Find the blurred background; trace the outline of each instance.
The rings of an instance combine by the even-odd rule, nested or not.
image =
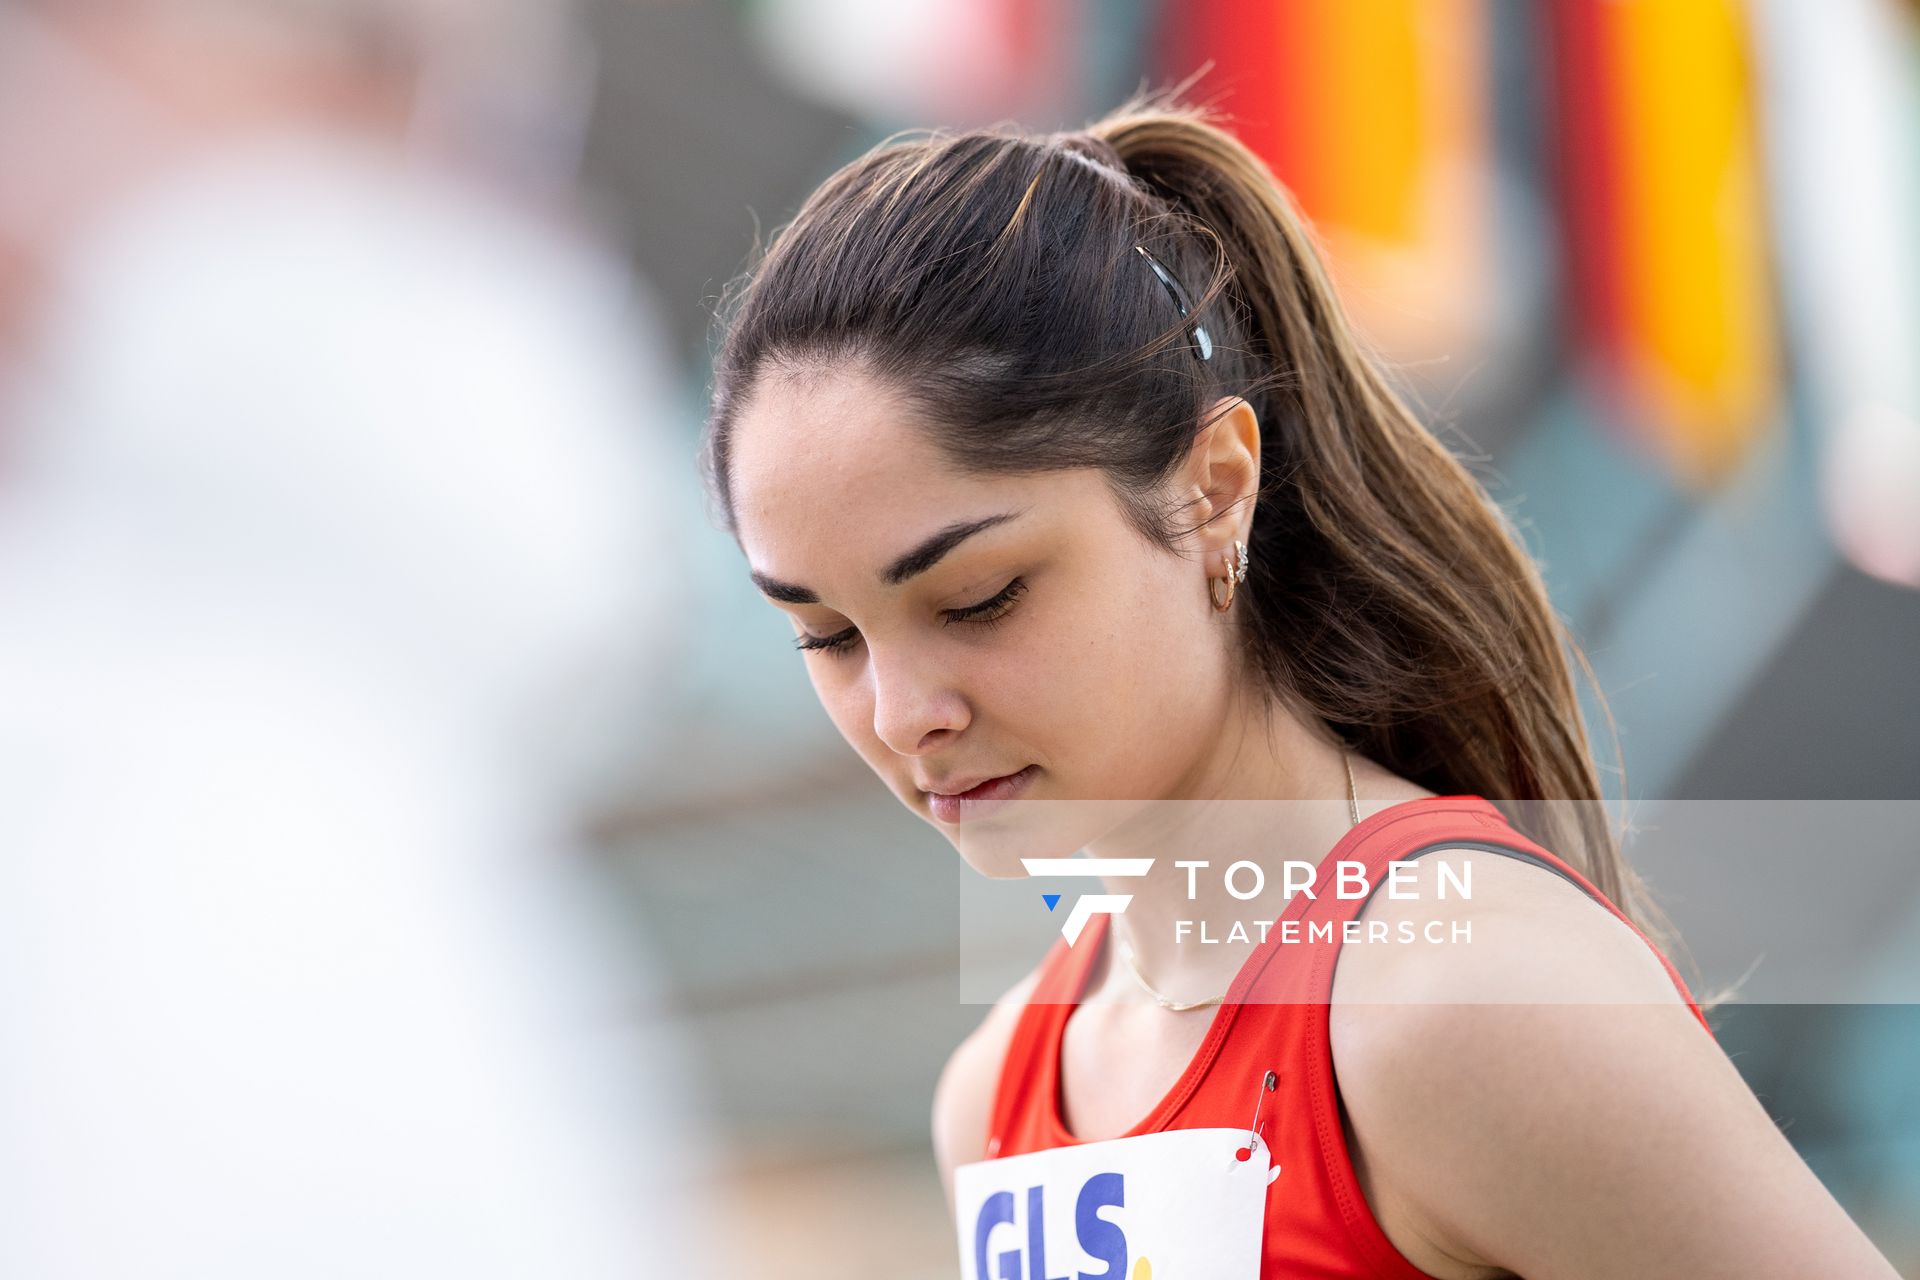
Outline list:
[[[23,686],[82,658],[150,676],[150,621],[65,613],[75,555],[59,537],[162,494],[95,582],[104,598],[154,570],[134,553],[169,528],[248,619],[269,599],[343,589],[377,627],[303,649],[258,641],[293,681],[323,664],[378,725],[428,725],[405,758],[446,775],[445,850],[504,787],[518,796],[530,883],[567,880],[565,924],[503,943],[546,958],[589,920],[623,986],[586,1003],[578,1025],[682,1074],[611,1130],[699,1188],[714,1225],[656,1214],[648,1231],[689,1237],[697,1275],[947,1277],[955,1249],[927,1137],[934,1079],[984,1009],[957,1000],[959,860],[869,776],[817,707],[783,620],[752,591],[736,547],[707,520],[692,468],[718,295],[823,177],[895,129],[1014,122],[1039,130],[1078,126],[1141,88],[1186,83],[1269,162],[1315,224],[1352,317],[1405,394],[1514,517],[1591,660],[1614,723],[1588,702],[1603,777],[1633,799],[1915,801],[1920,791],[1920,5],[1899,0],[597,0],[572,9],[554,0],[0,0],[0,507],[14,495],[24,587],[7,607],[62,621],[13,653]],[[1764,1004],[1718,1014],[1720,1040],[1793,1143],[1904,1274],[1920,1274],[1920,1006]],[[218,216],[148,200],[157,178],[257,143],[265,122],[290,136],[350,136],[390,165],[377,201],[315,202],[311,156],[267,199],[209,178]],[[144,209],[161,234],[202,226],[173,270],[150,270],[99,209]],[[226,429],[196,432],[174,412],[176,358],[199,370]],[[1884,963],[1920,970],[1920,894],[1897,898]],[[96,807],[117,763],[78,732],[67,772]],[[1697,952],[1724,926],[1699,890],[1666,906]],[[163,343],[224,287],[240,289],[185,356]],[[219,549],[285,531],[290,551],[234,568]],[[589,513],[540,558],[517,554],[565,511]],[[255,257],[225,253],[241,228],[291,228]],[[292,921],[324,940],[359,927],[347,909]],[[577,979],[553,977],[534,994],[581,1014]],[[399,646],[409,659],[373,679],[363,652]],[[340,552],[376,498],[393,518]],[[500,749],[478,764],[445,745],[479,736]],[[405,369],[363,360],[365,345],[416,354]],[[103,700],[95,728],[122,723],[128,701]],[[200,637],[221,618],[190,610],[182,634]],[[382,393],[395,376],[417,389],[400,410]],[[352,420],[344,462],[315,464]]]
[[[1888,0],[1746,3],[1723,0],[1425,0],[1093,2],[757,0],[730,5],[605,3],[591,13],[602,66],[586,176],[668,309],[694,430],[716,296],[764,236],[832,169],[896,129],[1015,122],[1040,130],[1081,125],[1141,87],[1186,82],[1267,159],[1316,224],[1352,315],[1415,404],[1516,517],[1593,664],[1620,730],[1618,747],[1589,707],[1607,786],[1644,798],[1915,799],[1920,787],[1920,7]],[[683,551],[703,587],[684,623],[701,638],[685,691],[684,778],[608,827],[640,917],[662,937],[676,995],[667,1015],[702,1045],[725,1128],[744,1152],[732,1195],[765,1229],[780,1274],[822,1274],[857,1257],[899,1275],[950,1275],[950,1244],[926,1134],[930,1090],[947,1053],[984,1010],[954,1006],[953,855],[874,783],[818,710],[780,618],[754,596],[736,548],[689,518]],[[1898,1266],[1920,1275],[1920,1010],[1908,1005],[1759,1005],[1723,1014],[1722,1040],[1793,1142]],[[1667,904],[1697,952],[1712,950],[1713,912],[1695,899]]]

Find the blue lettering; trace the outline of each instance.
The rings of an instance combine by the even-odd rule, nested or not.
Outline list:
[[[1045,1258],[1043,1186],[1032,1186],[1028,1193],[1028,1246],[1029,1270],[1033,1280],[1056,1280],[1048,1276]],[[1066,1280],[1065,1276],[1057,1280]]]
[[[1015,1216],[1015,1200],[1012,1191],[1001,1191],[995,1193],[984,1202],[976,1224],[975,1277],[979,1280],[996,1280],[988,1272],[987,1259],[988,1241],[994,1227],[1004,1224],[1013,1224]],[[997,1280],[1021,1280],[1019,1252],[1015,1250],[1000,1254],[1000,1268]]]
[[[1128,1263],[1128,1253],[1124,1231],[1115,1223],[1100,1217],[1098,1211],[1104,1207],[1124,1207],[1124,1178],[1118,1171],[1093,1175],[1082,1188],[1076,1206],[1076,1231],[1081,1249],[1093,1260],[1106,1262],[1106,1269],[1097,1273],[1080,1271],[1077,1280],[1125,1280]]]

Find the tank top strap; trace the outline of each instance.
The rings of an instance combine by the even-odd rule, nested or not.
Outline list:
[[[1340,866],[1323,864],[1315,898],[1308,903],[1302,917],[1335,925],[1330,945],[1314,949],[1313,998],[1323,1002],[1330,997],[1333,966],[1343,935],[1345,922],[1357,919],[1386,877],[1388,863],[1410,861],[1440,850],[1465,849],[1494,853],[1536,865],[1571,882],[1630,929],[1654,952],[1684,1001],[1702,1024],[1712,1030],[1671,960],[1646,936],[1645,932],[1580,871],[1512,826],[1503,812],[1489,800],[1476,796],[1445,797],[1407,810],[1403,815],[1365,832],[1352,845],[1340,851],[1339,862],[1368,887],[1364,893],[1343,898],[1336,895]]]
[[[1056,940],[1040,964],[1035,984],[1019,1014],[1003,1059],[990,1113],[986,1157],[992,1159],[1014,1143],[1015,1132],[1023,1117],[1046,1113],[1052,1099],[1031,1097],[1035,1089],[1052,1088],[1051,1056],[1059,1042],[1061,1031],[1086,985],[1090,968],[1099,955],[1109,917],[1098,913],[1090,919],[1076,944],[1070,946],[1064,937]],[[1031,1144],[1023,1140],[1015,1150]]]

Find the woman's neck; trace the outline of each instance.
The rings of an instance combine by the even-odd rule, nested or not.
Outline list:
[[[1124,913],[1113,918],[1103,973],[1094,975],[1085,999],[1149,1000],[1117,957],[1116,947],[1130,944],[1141,973],[1162,995],[1180,1003],[1222,994],[1261,938],[1254,922],[1276,917],[1283,899],[1282,862],[1318,864],[1351,827],[1347,751],[1322,724],[1304,720],[1278,701],[1236,704],[1210,750],[1173,794],[1148,804],[1115,831],[1086,846],[1091,857],[1154,859],[1146,877],[1106,880],[1106,893],[1132,895]],[[1388,805],[1429,793],[1356,755],[1351,759],[1361,818]],[[1257,878],[1245,867],[1229,880],[1228,869],[1240,861],[1256,863],[1265,874],[1265,892],[1246,899]]]

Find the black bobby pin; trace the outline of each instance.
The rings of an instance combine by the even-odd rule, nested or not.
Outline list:
[[[1178,282],[1162,263],[1142,245],[1135,245],[1136,250],[1145,260],[1173,300],[1183,320],[1189,318],[1192,310],[1190,299]],[[1190,328],[1190,333],[1200,361],[1209,361],[1213,353],[1213,344],[1208,330],[1202,325],[1195,323]]]

